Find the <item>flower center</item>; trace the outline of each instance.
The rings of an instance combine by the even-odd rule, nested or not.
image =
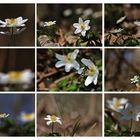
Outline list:
[[[80,27],[83,31],[85,28],[85,27],[84,23],[82,23],[81,22]]]
[[[51,116],[51,121],[54,122],[56,122],[56,116],[54,115]]]
[[[33,114],[24,114],[23,118],[26,120],[33,120]]]
[[[120,105],[120,100],[116,100],[114,104],[114,108],[117,109],[119,108],[121,104]]]
[[[95,74],[96,70],[95,66],[90,66],[87,72],[89,76],[93,76]]]
[[[12,19],[6,19],[7,26],[8,25],[16,25],[17,24],[17,20],[14,18],[10,18]]]
[[[73,61],[73,58],[71,54],[67,54],[69,55],[65,55],[64,58],[65,62],[70,63]]]
[[[9,72],[8,75],[9,75],[9,79],[13,81],[19,80],[21,78],[21,74],[23,73],[19,72]]]

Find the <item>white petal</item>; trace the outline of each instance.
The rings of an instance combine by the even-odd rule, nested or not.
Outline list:
[[[77,34],[81,32],[82,30],[79,28],[77,28],[74,33]]]
[[[56,122],[62,125],[62,123],[60,119],[59,118]]]
[[[71,68],[72,68],[72,64],[66,64],[65,66],[65,70],[66,72],[70,72]]]
[[[85,29],[86,31],[90,29],[90,26],[86,26]]]
[[[85,66],[89,67],[90,66],[95,64],[89,59],[82,58],[81,61]]]
[[[80,66],[78,62],[75,60],[76,61],[72,61],[74,62],[72,63],[74,68],[77,70],[79,70]]]
[[[90,22],[90,20],[87,20],[83,22],[86,24],[84,25],[88,25]]]
[[[79,19],[79,24],[83,24],[83,21],[81,17]]]
[[[0,24],[6,25],[6,22],[5,22],[1,20],[0,19]]]
[[[6,27],[8,25],[4,24],[6,25],[0,25],[0,27]]]
[[[96,73],[93,77],[93,82],[96,86],[98,78],[98,73]]]
[[[128,99],[122,98],[121,97],[120,103],[122,104],[126,104],[128,101]]]
[[[59,68],[65,65],[65,62],[63,61],[58,61],[55,65],[56,68]]]
[[[77,48],[76,50],[73,50],[75,51],[71,53],[72,57],[74,58],[72,59],[76,59],[77,55],[78,55],[79,51]]]
[[[87,86],[92,83],[93,79],[93,76],[89,76],[86,78],[85,85],[86,86]]]
[[[84,37],[86,34],[86,30],[85,30],[81,32],[82,36]]]
[[[64,56],[56,53],[55,55],[58,60],[64,60]]]
[[[75,23],[72,25],[76,28],[79,28],[80,27],[79,23]]]
[[[83,74],[82,73],[84,69],[84,67],[82,68],[80,68],[77,73],[79,74]]]
[[[49,125],[53,122],[51,121],[47,121],[46,124]]]

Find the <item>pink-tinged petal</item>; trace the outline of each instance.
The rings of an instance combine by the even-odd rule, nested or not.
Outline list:
[[[58,60],[64,60],[64,56],[56,53],[56,55],[55,55]]]
[[[85,30],[81,32],[82,36],[84,37],[86,35],[86,31]]]
[[[60,124],[61,126],[62,124],[62,123],[60,119],[59,118],[56,122]]]
[[[79,23],[75,23],[72,25],[76,28],[79,28],[80,27]]]
[[[84,22],[86,26],[90,23],[90,20],[87,20],[85,21]]]
[[[66,64],[65,66],[65,70],[66,72],[70,72],[71,68],[72,68],[72,64]]]
[[[93,79],[93,76],[89,76],[86,78],[85,85],[86,86],[87,86],[92,83]]]
[[[58,61],[55,65],[56,68],[59,68],[65,65],[65,62],[63,61]]]
[[[77,28],[74,33],[77,34],[81,32],[81,29],[79,28]]]
[[[49,125],[53,122],[51,121],[47,121],[46,124]]]

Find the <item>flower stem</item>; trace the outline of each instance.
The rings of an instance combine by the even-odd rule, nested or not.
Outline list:
[[[133,121],[131,118],[130,123],[130,133],[132,131]]]
[[[52,121],[52,135],[53,133],[54,127],[54,123]]]
[[[14,46],[15,46],[15,38],[14,31],[14,27],[11,27],[11,44],[9,45]]]

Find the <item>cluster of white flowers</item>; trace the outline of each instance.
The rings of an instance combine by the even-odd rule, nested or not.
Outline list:
[[[121,118],[121,119],[126,120],[130,120],[139,121],[140,115],[140,105],[134,106],[131,105],[133,104],[128,103],[128,99],[122,98],[119,99],[115,97],[111,100],[107,100],[107,107],[114,111],[118,112],[119,114],[120,112]]]
[[[5,19],[5,21],[0,20],[0,27],[5,28],[9,28],[10,30],[5,32],[1,31],[0,33],[3,34],[9,35],[13,34],[16,35],[14,34],[19,34],[25,30],[26,29],[25,26],[25,22],[29,21],[27,20],[29,19],[23,19],[23,17],[19,17],[17,18],[9,18]],[[11,29],[12,27],[12,31]]]
[[[59,61],[54,65],[58,68],[63,67],[61,66],[65,66],[65,71],[67,72],[71,72],[69,71],[73,68],[78,71],[77,72],[78,74],[82,74],[82,73],[84,69],[84,67],[82,68],[80,68],[80,66],[78,62],[76,60],[77,56],[79,52],[79,50],[75,49],[77,50],[72,51],[74,52],[69,53],[66,55],[64,55],[56,54],[56,57]],[[93,82],[96,86],[97,82],[99,73],[97,66],[95,66],[95,64],[89,59],[82,58],[81,61],[87,68],[85,75],[87,76],[86,80],[85,81],[85,86],[87,86],[91,84]]]

